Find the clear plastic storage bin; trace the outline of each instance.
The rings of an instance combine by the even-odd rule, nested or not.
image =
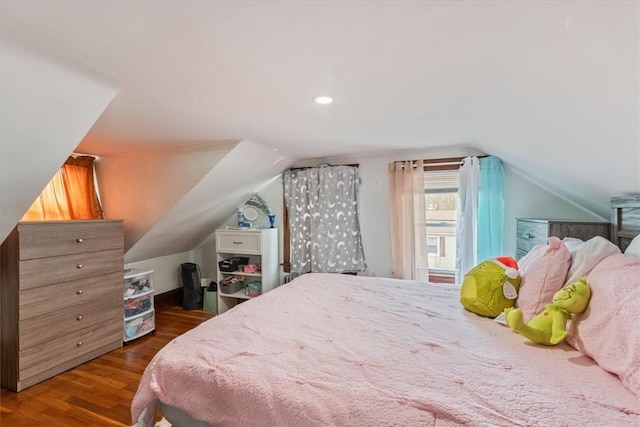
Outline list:
[[[142,313],[129,319],[125,319],[124,324],[124,342],[130,341],[155,330],[155,314],[153,309],[148,312]]]
[[[124,303],[124,314],[125,318],[129,318],[148,311],[154,308],[153,303],[154,299],[153,290],[150,290],[145,293],[138,296],[131,297],[125,298]]]
[[[131,270],[125,270],[124,279],[124,297],[126,298],[145,293],[153,289],[153,270],[129,269]]]

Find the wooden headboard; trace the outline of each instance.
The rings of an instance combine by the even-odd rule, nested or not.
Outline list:
[[[612,225],[612,230],[611,235],[613,243],[619,246],[623,252],[635,236],[640,235],[640,193],[631,193],[611,198],[612,217],[611,221]]]

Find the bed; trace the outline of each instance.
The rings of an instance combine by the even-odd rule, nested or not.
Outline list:
[[[132,404],[132,418],[140,426],[153,426],[157,408],[175,426],[273,426],[474,425],[524,426],[573,425],[640,426],[640,329],[636,327],[640,318],[640,253],[635,257],[631,251],[640,244],[640,220],[640,195],[632,195],[615,205],[612,200],[615,236],[623,236],[630,253],[601,253],[597,260],[592,251],[581,255],[592,264],[587,278],[593,291],[589,309],[569,323],[570,337],[553,348],[534,344],[492,319],[482,317],[461,308],[458,286],[333,274],[307,274],[207,322],[170,342],[147,366]],[[575,248],[593,247],[584,242]]]

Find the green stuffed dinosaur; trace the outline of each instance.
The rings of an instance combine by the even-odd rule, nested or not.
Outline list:
[[[544,311],[532,319],[529,323],[525,324],[521,310],[510,307],[504,310],[506,323],[512,330],[539,344],[548,345],[555,345],[561,342],[567,336],[566,322],[571,319],[572,314],[582,313],[586,309],[592,292],[583,277],[577,281],[563,288],[554,294],[552,302],[545,307]]]

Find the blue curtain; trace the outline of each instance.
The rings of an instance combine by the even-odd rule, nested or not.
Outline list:
[[[495,257],[504,255],[503,248],[504,239],[503,235],[504,231],[504,181],[503,170],[500,159],[493,156],[480,158],[480,171],[478,197],[477,245],[477,258],[479,262]]]

